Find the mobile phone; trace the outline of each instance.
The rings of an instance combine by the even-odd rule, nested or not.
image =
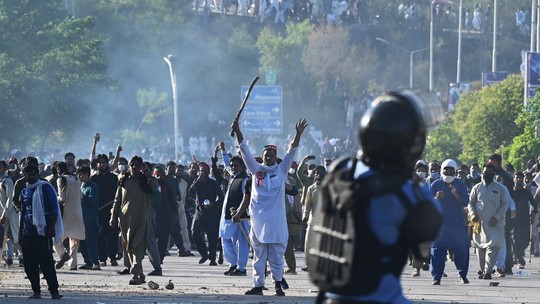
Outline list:
[[[311,155],[307,156],[308,161],[309,160],[311,160],[315,159],[315,156],[314,155]]]

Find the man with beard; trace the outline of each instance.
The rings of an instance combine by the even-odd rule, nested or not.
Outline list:
[[[123,249],[126,251],[130,261],[132,278],[129,282],[130,285],[139,285],[145,283],[145,277],[143,273],[142,264],[146,248],[147,211],[152,196],[159,186],[155,180],[147,178],[141,171],[141,165],[143,161],[141,157],[135,156],[130,160],[129,167],[129,172],[122,176],[120,179],[113,206],[110,221],[111,227],[116,227],[119,222],[121,231]]]
[[[116,254],[118,242],[118,229],[110,226],[109,221],[112,207],[118,184],[118,177],[110,171],[109,160],[106,154],[99,154],[97,157],[97,163],[98,172],[91,177],[92,182],[97,183],[99,194],[99,216],[98,249],[98,253],[101,266],[107,266],[107,258],[109,258],[112,266],[117,266]]]
[[[240,146],[241,155],[248,170],[252,175],[251,199],[249,205],[251,224],[250,242],[254,251],[253,270],[253,288],[244,293],[248,295],[263,295],[262,291],[265,281],[265,274],[266,262],[269,262],[273,278],[275,282],[275,294],[280,297],[285,295],[282,289],[284,255],[288,240],[286,209],[283,200],[285,196],[285,182],[288,176],[288,172],[294,159],[301,136],[307,125],[306,119],[301,119],[295,124],[296,133],[288,151],[283,158],[281,163],[277,164],[277,147],[273,145],[265,145],[262,151],[263,164],[258,164],[245,141],[238,122],[235,120],[232,125],[232,129]],[[245,210],[244,203],[238,212],[242,214]]]
[[[37,166],[33,165],[27,165],[23,171],[26,182],[26,186],[21,192],[20,240],[25,258],[25,272],[31,284],[33,293],[30,299],[41,299],[40,280],[40,269],[46,280],[52,299],[61,299],[58,289],[59,285],[54,267],[52,253],[52,238],[55,237],[58,241],[63,233],[61,216],[55,192],[51,185],[44,181],[39,180],[39,170]]]
[[[505,243],[505,225],[506,213],[508,209],[508,202],[504,186],[494,181],[495,173],[495,167],[490,164],[484,165],[483,181],[472,188],[469,199],[468,209],[471,220],[478,227],[474,227],[473,239],[472,241],[473,247],[476,247],[481,270],[480,279],[491,279],[493,267],[494,267],[500,250]]]
[[[199,176],[193,183],[189,189],[189,193],[196,196],[196,212],[193,221],[192,229],[193,239],[201,256],[198,264],[203,264],[210,258],[210,266],[216,266],[216,253],[218,240],[220,207],[224,197],[223,193],[217,181],[209,178],[210,168],[207,163],[201,162],[199,165]],[[208,249],[204,240],[205,232],[208,240]]]

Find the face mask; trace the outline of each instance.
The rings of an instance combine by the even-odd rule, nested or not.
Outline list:
[[[485,182],[489,183],[493,181],[495,176],[495,173],[487,173],[487,172],[483,174],[483,178]]]
[[[455,177],[456,176],[451,176],[443,175],[443,179],[445,183],[450,183],[454,181]]]
[[[117,166],[119,167],[118,168],[120,172],[124,172],[126,169],[126,165],[121,164]]]
[[[425,179],[426,175],[426,172],[422,171],[416,171],[417,176],[421,179]]]
[[[431,172],[433,173],[430,173],[430,178],[434,179],[438,179],[440,177],[439,173],[435,172]]]

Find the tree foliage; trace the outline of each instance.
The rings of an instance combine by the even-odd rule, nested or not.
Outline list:
[[[94,18],[89,17],[79,18],[72,18],[65,12],[57,1],[32,1],[28,0],[10,1],[0,1],[0,32],[4,41],[0,46],[0,81],[3,93],[0,98],[5,110],[3,118],[0,122],[0,129],[5,130],[9,129],[16,131],[3,133],[3,140],[9,142],[11,146],[40,148],[51,135],[57,134],[65,138],[59,140],[68,140],[73,134],[70,125],[84,123],[84,117],[79,114],[87,109],[91,100],[84,96],[93,88],[103,88],[112,84],[106,73],[106,61],[101,51],[101,41],[91,32],[94,25]]]

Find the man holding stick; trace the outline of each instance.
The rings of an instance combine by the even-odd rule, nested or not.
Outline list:
[[[300,119],[295,125],[296,133],[289,149],[282,162],[277,165],[277,147],[273,145],[266,145],[262,151],[263,164],[256,162],[245,141],[236,118],[232,125],[232,131],[236,136],[241,152],[242,158],[252,176],[251,198],[249,204],[251,220],[250,242],[254,251],[253,268],[253,288],[247,291],[245,295],[261,295],[265,280],[265,266],[268,259],[275,284],[275,295],[280,296],[285,295],[282,289],[284,254],[287,245],[288,237],[287,223],[285,205],[283,201],[285,194],[285,183],[288,171],[294,159],[301,136],[308,124],[305,119]],[[243,213],[247,207],[245,203],[238,210],[239,215]]]

